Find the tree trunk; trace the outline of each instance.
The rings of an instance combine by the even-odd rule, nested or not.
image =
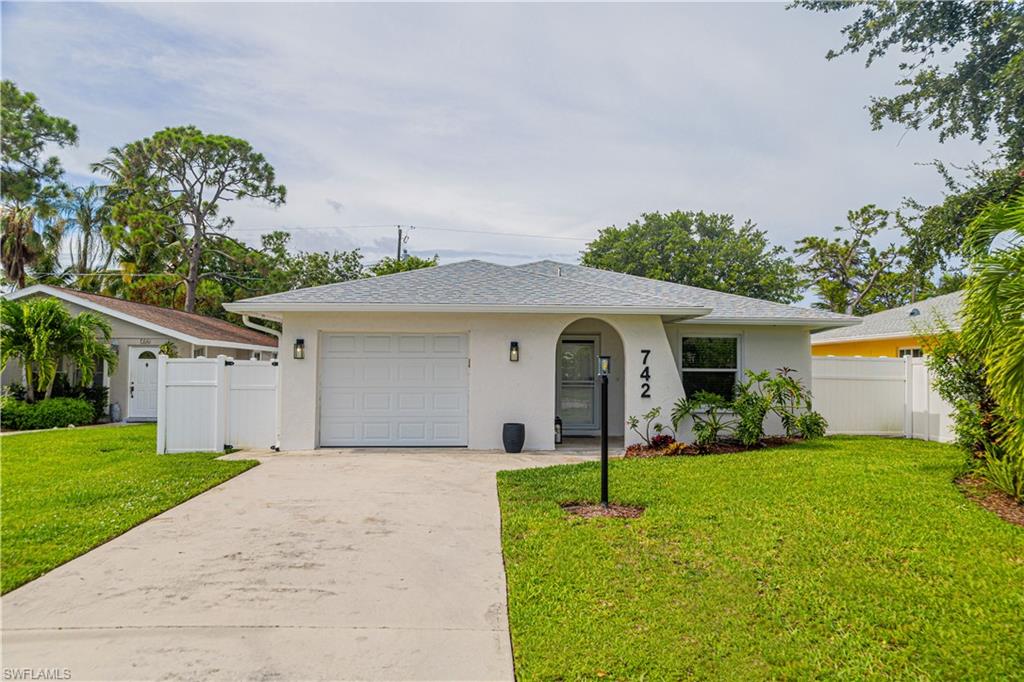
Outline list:
[[[34,380],[33,378],[31,366],[31,362],[26,359],[25,361],[24,368],[26,391],[26,401],[32,404],[35,400]]]
[[[193,313],[195,309],[200,272],[199,271],[201,252],[201,243],[203,234],[200,228],[196,227],[195,235],[192,240],[188,275],[186,281],[186,293],[185,310]]]

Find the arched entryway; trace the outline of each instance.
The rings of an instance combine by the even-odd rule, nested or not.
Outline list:
[[[624,354],[622,337],[609,323],[597,318],[581,318],[568,325],[562,330],[556,346],[555,369],[555,417],[561,420],[563,443],[557,447],[569,449],[588,449],[599,447],[601,404],[599,379],[597,369],[599,356],[608,356],[611,361],[608,391],[609,435],[620,448],[625,428],[624,387]]]

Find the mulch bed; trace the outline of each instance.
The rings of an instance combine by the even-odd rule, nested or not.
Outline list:
[[[637,518],[643,514],[645,508],[623,505],[611,504],[606,508],[599,504],[583,502],[568,502],[561,505],[566,512],[584,518],[597,518],[601,517],[616,518]]]
[[[747,446],[737,441],[726,441],[710,444],[701,452],[693,443],[681,447],[656,449],[648,448],[642,444],[629,446],[623,455],[627,458],[643,458],[667,456],[696,456],[735,453],[793,444],[802,441],[802,439],[779,436],[763,438],[757,446]]]
[[[1009,495],[993,487],[986,481],[978,476],[968,475],[957,479],[956,483],[965,496],[984,508],[994,513],[1007,522],[1024,527],[1024,506]]]

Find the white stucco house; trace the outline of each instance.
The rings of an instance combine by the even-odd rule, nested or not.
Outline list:
[[[286,450],[355,446],[466,446],[473,449],[500,449],[503,423],[525,423],[527,450],[553,449],[556,416],[567,436],[598,434],[600,407],[596,369],[599,356],[610,356],[609,415],[610,433],[635,442],[625,425],[627,418],[660,406],[666,419],[674,402],[688,391],[706,389],[728,392],[745,369],[794,368],[809,384],[811,364],[810,332],[856,324],[857,318],[546,260],[513,267],[473,260],[409,272],[241,300],[224,306],[232,312],[281,323],[280,448]]]
[[[59,300],[73,316],[87,310],[99,314],[112,328],[111,345],[118,354],[118,368],[108,367],[105,362],[93,375],[94,386],[107,386],[109,405],[117,404],[121,420],[137,422],[157,421],[157,359],[162,345],[171,343],[180,357],[189,357],[226,355],[239,359],[270,359],[277,355],[277,337],[251,329],[247,329],[217,318],[50,285],[33,285],[5,295],[10,301],[38,297],[49,297]],[[3,369],[1,380],[3,386],[24,382],[24,370],[16,360]],[[64,369],[73,374],[78,372],[72,364]]]

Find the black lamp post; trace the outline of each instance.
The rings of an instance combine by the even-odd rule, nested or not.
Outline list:
[[[601,388],[601,505],[606,508],[609,504],[608,483],[608,374],[610,370],[610,356],[600,356],[598,370]]]

